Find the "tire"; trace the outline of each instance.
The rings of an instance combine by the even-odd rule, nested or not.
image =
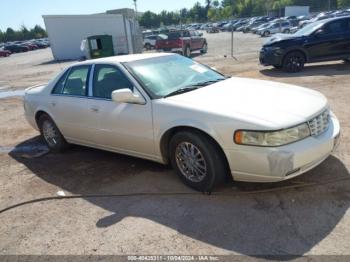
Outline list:
[[[145,47],[146,50],[150,50],[151,49],[151,45],[148,43],[146,43],[144,47]]]
[[[264,31],[263,36],[266,37],[270,36],[270,32],[268,31]]]
[[[191,51],[189,46],[186,46],[183,52],[183,55],[186,57],[191,57]]]
[[[62,152],[69,147],[69,145],[59,130],[54,122],[48,115],[44,114],[45,115],[40,116],[38,123],[40,131],[41,134],[46,143],[50,150],[51,151],[56,153],[61,152]]]
[[[203,45],[201,50],[199,51],[203,54],[207,53],[208,48],[208,44],[205,42]]]
[[[175,134],[170,141],[169,147],[170,151],[171,164],[180,178],[185,184],[194,189],[203,192],[211,192],[212,189],[224,182],[226,177],[226,165],[221,151],[215,143],[199,132],[193,132],[183,131]],[[186,147],[188,150],[188,156],[186,156]]]
[[[283,60],[283,70],[290,73],[294,73],[302,71],[302,70],[304,67],[305,61],[306,63],[305,57],[303,53],[299,51],[295,51],[287,54],[286,55]]]

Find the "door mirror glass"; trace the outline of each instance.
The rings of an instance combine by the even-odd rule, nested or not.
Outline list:
[[[318,37],[324,35],[325,32],[324,29],[319,29],[315,32],[315,36]]]
[[[145,100],[144,99],[141,95],[137,94],[134,94],[129,88],[126,88],[122,89],[116,90],[112,92],[112,100],[117,103],[122,103],[141,104],[141,105],[145,104]]]

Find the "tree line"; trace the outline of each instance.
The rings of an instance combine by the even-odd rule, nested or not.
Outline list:
[[[0,29],[0,42],[15,41],[20,41],[40,38],[47,37],[47,34],[45,30],[39,25],[34,26],[33,28],[29,29],[25,26],[23,24],[19,30],[15,30],[11,28],[7,28],[7,30],[3,32]]]
[[[244,17],[266,15],[268,11],[278,9],[288,5],[303,5],[310,6],[311,11],[321,11],[330,9],[332,10],[340,8],[350,8],[350,0],[220,0],[222,1],[214,0],[206,0],[203,6],[200,2],[195,3],[193,7],[188,9],[184,8],[177,11],[165,11],[165,10],[158,14],[148,11],[144,13],[139,19],[140,25],[147,28],[151,28],[169,25],[173,25],[183,23],[215,21],[236,17]]]

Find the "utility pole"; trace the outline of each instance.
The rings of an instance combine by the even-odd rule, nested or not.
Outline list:
[[[135,47],[136,43],[137,33],[136,31],[137,27],[136,25],[138,16],[137,9],[137,0],[133,0],[135,9],[134,19],[133,28],[134,26],[133,31],[134,31],[133,34],[133,50],[134,48],[133,53],[135,53],[136,52]]]
[[[138,17],[137,6],[137,0],[133,0],[135,9],[135,19],[136,21]]]

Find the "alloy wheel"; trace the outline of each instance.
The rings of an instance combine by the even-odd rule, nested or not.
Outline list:
[[[55,127],[52,122],[51,122],[47,120],[43,123],[42,128],[43,135],[46,141],[50,146],[54,146],[58,143],[59,135]]]
[[[304,62],[304,58],[298,55],[293,55],[295,56],[290,56],[287,61],[286,66],[287,69],[292,72],[296,72],[301,70],[303,66]]]
[[[184,176],[189,180],[196,183],[201,182],[207,175],[207,164],[205,159],[201,151],[194,144],[187,142],[182,142],[176,147],[175,156],[177,165],[179,169],[183,176]]]

